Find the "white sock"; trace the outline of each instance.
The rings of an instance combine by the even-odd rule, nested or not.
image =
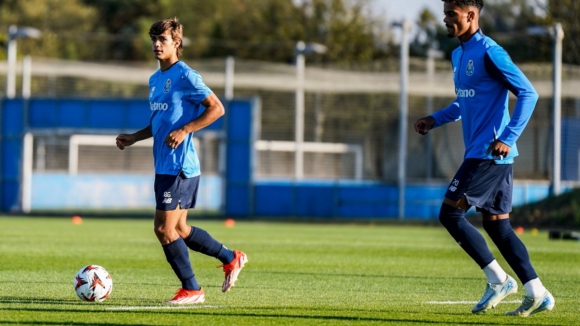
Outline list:
[[[489,283],[501,283],[505,282],[507,278],[507,274],[501,267],[495,259],[493,261],[482,269],[486,276],[488,284]]]
[[[536,278],[531,280],[524,284],[524,287],[526,292],[528,296],[534,297],[538,297],[544,295],[547,290],[543,285],[539,278]]]

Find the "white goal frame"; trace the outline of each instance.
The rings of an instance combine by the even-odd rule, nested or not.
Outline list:
[[[353,153],[355,156],[355,168],[354,179],[361,180],[363,175],[363,150],[361,145],[354,144],[336,143],[312,142],[301,142],[303,152],[321,153],[342,154]],[[293,141],[273,141],[259,140],[255,142],[255,149],[259,151],[297,152],[297,143]]]
[[[115,146],[116,142],[116,136],[106,135],[80,135],[71,135],[69,139],[69,155],[68,160],[69,166],[68,173],[75,176],[78,172],[78,160],[79,146],[83,145],[94,146]],[[149,138],[135,143],[130,147],[153,147],[153,138]],[[195,137],[194,140],[195,143]]]
[[[354,179],[361,180],[363,173],[363,149],[361,145],[340,143],[304,142],[302,146],[304,152],[321,153],[342,154],[353,153],[355,156],[355,164]],[[115,146],[116,136],[112,135],[84,134],[74,134],[69,137],[68,173],[75,176],[78,172],[79,146],[84,145],[107,146]],[[24,135],[22,186],[21,191],[21,203],[23,212],[28,214],[31,210],[33,163],[33,144],[34,134],[29,132]],[[295,152],[297,147],[296,142],[292,141],[275,141],[259,140],[254,143],[254,150],[259,151],[286,152]],[[150,138],[136,143],[132,147],[153,147],[153,139]],[[221,157],[218,161],[224,161],[225,147],[223,143],[220,146],[219,152]],[[195,137],[193,139],[195,148],[199,148],[200,144],[200,140]],[[220,173],[224,172],[222,162],[219,169]]]

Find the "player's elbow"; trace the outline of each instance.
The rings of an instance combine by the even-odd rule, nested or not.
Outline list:
[[[526,102],[527,103],[531,103],[534,105],[536,104],[539,98],[539,94],[533,88],[531,89],[519,92],[517,95],[518,100],[521,100]]]
[[[525,93],[527,97],[531,100],[536,101],[539,99],[539,95],[535,89],[536,88],[531,87],[530,89],[527,89]]]
[[[535,102],[537,102],[539,98],[539,95],[533,88],[530,93],[530,99],[534,101]]]
[[[223,104],[220,103],[219,106],[218,104],[215,110],[215,113],[218,118],[223,116],[225,113],[225,109],[223,105]]]

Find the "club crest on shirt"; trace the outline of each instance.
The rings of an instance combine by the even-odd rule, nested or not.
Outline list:
[[[466,68],[466,72],[467,76],[472,76],[474,73],[474,67],[473,60],[469,60],[469,61]]]
[[[168,79],[165,84],[163,90],[164,93],[168,93],[171,89],[171,79]]]

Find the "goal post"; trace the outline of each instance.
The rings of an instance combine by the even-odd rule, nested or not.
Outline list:
[[[355,155],[354,164],[354,180],[361,180],[363,176],[363,150],[361,145],[354,144],[315,142],[302,142],[302,151],[305,152],[327,154],[346,154],[350,153]],[[255,150],[260,151],[287,152],[295,153],[298,147],[296,142],[292,141],[275,141],[259,140],[255,142]]]

